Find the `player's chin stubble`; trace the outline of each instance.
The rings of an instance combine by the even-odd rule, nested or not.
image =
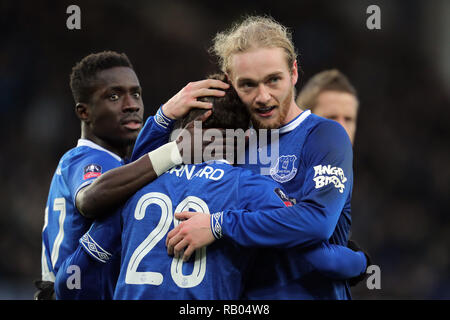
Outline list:
[[[253,126],[257,129],[277,129],[281,127],[285,119],[288,112],[292,97],[293,94],[291,90],[287,97],[284,99],[278,108],[278,115],[276,119],[271,119],[267,121],[261,121],[255,114],[253,110],[253,112],[249,110],[250,111],[251,119]]]

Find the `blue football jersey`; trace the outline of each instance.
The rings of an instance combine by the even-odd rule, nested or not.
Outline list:
[[[86,139],[79,139],[77,146],[65,153],[60,160],[51,182],[45,213],[45,219],[42,234],[42,280],[55,281],[55,277],[62,262],[77,249],[79,239],[89,228],[92,222],[80,214],[75,205],[76,194],[82,188],[93,182],[98,176],[107,171],[123,164],[122,159],[113,153]]]
[[[62,263],[57,274],[55,284],[55,291],[58,299],[112,299],[120,268],[121,242],[121,213],[127,217],[131,214],[123,209],[108,217],[95,220],[89,230],[80,240],[78,249]],[[322,242],[320,245],[304,252],[302,256],[315,270],[332,279],[346,279],[360,275],[366,269],[366,260],[363,252],[355,252],[345,247]],[[272,200],[274,208],[293,205],[282,190],[269,179],[254,179],[251,175],[240,172],[239,179],[246,179],[240,189],[251,191],[256,187],[261,196],[256,199],[252,197],[241,201],[241,205],[245,205],[252,210],[270,207]],[[235,295],[240,291],[250,277],[243,275],[256,268],[262,268],[267,270],[265,266],[253,265],[249,268],[248,263],[256,252],[243,249],[239,255],[248,257],[246,261],[234,264],[235,269],[226,277],[232,277],[235,283],[228,288],[221,287],[228,293],[220,297],[224,299],[239,298]],[[183,299],[213,298],[216,293],[212,290],[205,292],[203,296],[199,296],[196,289],[191,289],[195,291],[188,296],[183,296]],[[227,243],[235,249],[226,249],[220,260],[232,259],[239,250],[235,244]],[[176,175],[186,172],[188,180],[195,176],[195,169],[175,169],[171,171]],[[215,222],[222,218],[222,212],[218,212],[212,215],[212,227],[215,234],[220,233],[219,229],[214,230]],[[162,193],[153,192],[154,200],[159,198],[169,202]],[[221,190],[233,190],[233,185],[240,181],[228,181],[232,183],[228,188],[224,185]],[[137,299],[133,292],[133,286],[130,286],[130,295],[126,299]],[[220,189],[217,189],[214,197],[228,199],[220,194]],[[191,197],[192,205],[200,201]],[[189,182],[181,180],[181,183],[196,183],[195,179]],[[161,259],[171,258],[162,253]],[[167,290],[167,286],[158,288],[163,291]],[[147,290],[144,286],[135,286],[137,288]],[[144,295],[143,298],[148,299],[155,297]],[[205,210],[201,207],[195,207],[195,210]],[[176,294],[169,299],[180,298]],[[166,183],[170,184],[172,179],[166,179]],[[134,237],[134,228],[133,232],[128,241]],[[165,181],[160,179],[159,187]],[[265,250],[256,254],[264,255]],[[189,205],[181,210],[189,210]],[[156,251],[151,254],[161,254],[161,252]],[[212,173],[211,178],[218,178]],[[167,297],[160,293],[160,297]],[[180,291],[178,294],[187,294]],[[146,275],[138,274],[144,278]],[[200,170],[197,175],[202,175]],[[206,172],[211,170],[205,168]]]
[[[194,165],[181,165],[173,168],[143,188],[130,198],[121,211],[123,228],[122,233],[121,269],[114,295],[115,299],[236,299],[242,296],[243,279],[253,258],[252,249],[243,250],[232,241],[217,241],[195,252],[189,261],[169,256],[165,244],[166,234],[180,222],[174,218],[174,212],[190,211],[207,212],[219,217],[221,212],[227,208],[254,210],[263,207],[270,210],[287,206],[278,193],[279,186],[268,178],[255,174],[250,171],[234,167],[220,160]]]
[[[257,263],[271,269],[258,268],[256,272],[252,272],[246,298],[257,299],[350,299],[350,291],[346,281],[329,278],[330,273],[318,271],[305,255],[305,248],[311,248],[324,240],[329,239],[329,244],[346,246],[351,224],[350,206],[353,183],[352,160],[352,147],[345,130],[336,122],[319,117],[307,110],[277,131],[277,136],[269,134],[255,144],[250,143],[243,166],[257,173],[266,175],[281,185],[296,203],[293,207],[269,211],[225,210],[217,225],[226,238],[232,239],[243,246],[258,246],[277,247],[281,249],[267,251],[257,259]],[[148,126],[148,131],[137,139],[136,144],[140,148],[133,153],[135,160],[150,150],[148,146],[155,148],[167,142],[169,135],[152,134],[153,127]],[[361,270],[361,260],[354,260],[351,270]]]
[[[353,181],[352,158],[352,147],[344,128],[337,123],[304,111],[298,117],[279,129],[278,134],[259,140],[267,143],[251,144],[247,151],[244,167],[258,173],[263,173],[281,185],[296,202],[294,206],[279,210],[247,212],[243,210],[229,210],[224,212],[221,228],[224,235],[245,246],[263,245],[282,248],[268,250],[257,258],[260,265],[267,265],[271,270],[256,269],[251,275],[247,299],[350,299],[350,291],[346,281],[331,279],[313,268],[302,255],[303,249],[328,239],[331,244],[346,246],[351,226],[350,206]],[[266,277],[269,272],[274,277]]]

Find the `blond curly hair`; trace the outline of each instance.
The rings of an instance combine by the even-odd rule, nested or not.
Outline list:
[[[217,33],[213,40],[213,44],[209,51],[218,57],[221,70],[225,73],[229,74],[231,61],[233,54],[244,52],[253,48],[282,48],[285,52],[289,70],[292,70],[293,65],[297,58],[297,54],[293,44],[291,32],[287,28],[268,16],[246,16],[242,22],[237,22],[229,29],[223,32]]]

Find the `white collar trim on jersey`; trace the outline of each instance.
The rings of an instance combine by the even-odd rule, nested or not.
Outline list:
[[[121,157],[114,153],[89,140],[81,138],[78,140],[77,147],[82,146],[86,146],[95,149],[103,151],[109,154],[119,161],[120,162],[122,162],[123,161]]]
[[[224,163],[229,165],[233,165],[230,162],[224,159],[215,159],[213,160],[209,160],[204,162],[208,164],[219,163]]]
[[[281,127],[280,126],[279,133],[281,134],[289,132],[293,130],[301,124],[311,113],[311,111],[310,110],[306,110],[302,112],[298,117],[287,124]]]

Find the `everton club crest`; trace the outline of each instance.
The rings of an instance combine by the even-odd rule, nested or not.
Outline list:
[[[275,165],[270,169],[270,174],[273,179],[281,184],[290,180],[295,176],[297,172],[297,168],[295,167],[295,163],[298,158],[294,155],[289,155],[285,156],[280,156],[277,161]]]

